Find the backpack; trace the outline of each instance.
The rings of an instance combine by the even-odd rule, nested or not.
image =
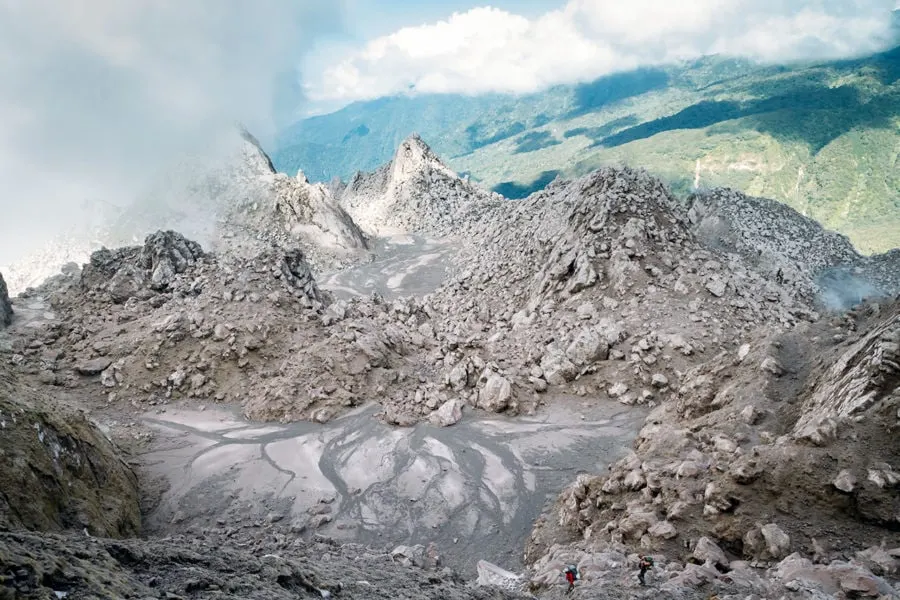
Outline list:
[[[642,560],[647,566],[648,568],[654,566],[654,562],[652,557],[648,556],[644,556]]]
[[[566,573],[571,572],[574,576],[575,581],[580,579],[580,575],[576,565],[572,565],[568,565],[564,571],[564,573]]]

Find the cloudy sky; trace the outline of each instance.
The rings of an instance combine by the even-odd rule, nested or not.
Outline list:
[[[615,70],[714,52],[734,53],[768,60],[844,56],[869,52],[883,45],[894,0],[496,0],[488,4],[469,0],[0,0],[0,223],[0,266],[81,219],[85,199],[123,206],[166,173],[169,164],[185,153],[208,153],[218,148],[236,120],[244,123],[265,142],[279,126],[297,115],[337,108],[352,101],[412,90],[423,92],[533,91],[558,82],[586,80]]]
[[[335,44],[324,41],[305,59],[305,89],[314,109],[326,110],[353,100],[367,99],[414,89],[420,92],[531,92],[553,84],[589,80],[614,71],[716,53],[738,55],[765,61],[844,57],[879,50],[889,37],[890,11],[898,6],[898,0],[591,0],[475,3],[453,0],[432,3],[396,2],[380,3],[355,0],[360,16],[355,34]],[[380,17],[375,4],[391,6]]]

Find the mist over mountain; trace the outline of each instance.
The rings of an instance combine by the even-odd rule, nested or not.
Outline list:
[[[348,179],[357,170],[372,170],[390,158],[394,149],[409,133],[420,132],[452,168],[511,198],[520,198],[544,187],[557,176],[574,177],[603,165],[624,164],[643,167],[667,180],[682,195],[696,188],[730,186],[748,193],[777,199],[847,236],[864,252],[883,250],[900,245],[900,183],[897,179],[897,145],[900,140],[900,47],[859,59],[783,65],[760,65],[747,60],[713,56],[672,67],[647,68],[606,76],[590,83],[557,86],[533,95],[436,95],[397,96],[356,103],[334,113],[305,119],[281,131],[273,157],[276,166],[290,174],[300,168],[313,180]]]

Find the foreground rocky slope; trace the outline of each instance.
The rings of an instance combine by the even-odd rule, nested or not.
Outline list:
[[[83,414],[52,400],[45,391],[32,389],[10,373],[7,355],[0,355],[0,375],[0,491],[0,528],[33,529],[47,531],[75,530],[99,536],[119,537],[137,534],[140,528],[137,479],[120,457],[116,448]]]
[[[839,592],[869,596],[896,593],[871,574],[896,577],[900,555],[898,478],[893,467],[900,459],[894,438],[900,403],[900,301],[883,306],[874,304],[781,334],[765,332],[734,352],[723,353],[688,373],[674,400],[657,408],[646,420],[632,455],[611,466],[608,474],[582,477],[562,496],[553,513],[535,531],[529,553],[545,581],[550,575],[549,567],[562,560],[584,560],[588,566],[605,552],[640,551],[658,553],[666,558],[695,559],[707,566],[693,577],[713,589],[734,584],[734,570],[757,580],[744,591],[768,589],[764,597],[785,592],[780,586],[795,581],[828,597]],[[556,546],[559,526],[576,535],[580,541],[570,548]],[[767,584],[747,568],[774,565]],[[679,576],[661,573],[663,580]]]
[[[524,595],[497,589],[478,588],[468,585],[449,570],[428,570],[400,565],[390,554],[374,553],[361,546],[335,544],[326,540],[310,544],[297,541],[295,536],[260,529],[254,534],[213,533],[202,537],[179,536],[157,540],[112,540],[21,532],[0,532],[0,599],[87,598],[208,598],[273,600],[307,598],[442,600],[514,600]]]

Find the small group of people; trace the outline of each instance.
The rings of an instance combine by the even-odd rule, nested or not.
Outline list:
[[[654,562],[652,557],[642,554],[638,554],[639,564],[638,580],[642,586],[646,585],[645,576],[648,570],[652,569]],[[574,590],[576,581],[580,579],[580,574],[576,565],[568,565],[563,571],[568,587],[566,593],[570,593]]]

